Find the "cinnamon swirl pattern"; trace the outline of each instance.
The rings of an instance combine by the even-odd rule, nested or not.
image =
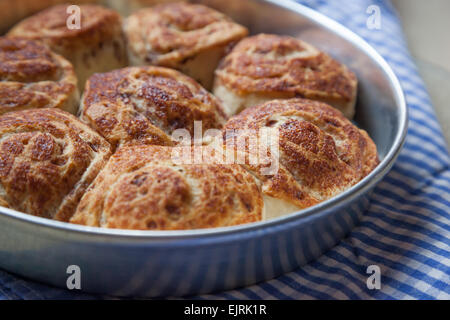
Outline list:
[[[81,106],[81,119],[95,129],[115,147],[128,143],[167,145],[174,145],[178,142],[170,137],[175,129],[184,129],[194,138],[194,121],[201,121],[201,127],[203,131],[214,128],[220,129],[226,121],[220,102],[213,96],[192,79],[175,70],[159,67],[145,66],[143,67],[130,67],[102,74],[96,74],[89,79]]]
[[[225,15],[205,6],[185,3],[169,3],[139,10],[127,18],[124,25],[125,32],[128,40],[128,49],[130,61],[133,65],[157,65],[177,69],[190,76],[199,82],[207,89],[211,88],[214,70],[217,66],[220,60],[225,54],[228,48],[247,35],[248,32],[246,28],[234,22]]]
[[[107,6],[116,10],[123,16],[127,16],[136,11],[143,8],[148,7],[154,6],[160,4],[172,2],[180,2],[183,0],[103,0],[106,1]]]
[[[34,41],[18,38],[10,38],[0,37],[0,115],[8,112],[34,108],[59,108],[72,113],[77,113],[79,102],[79,93],[77,87],[77,80],[74,69],[68,61],[59,55],[52,52],[48,47],[41,43]]]
[[[64,111],[52,108],[53,109],[34,109],[8,113],[0,117],[0,204],[16,210],[37,216],[64,221],[68,221],[74,212],[81,196],[110,156],[110,146],[104,139],[72,115]]]
[[[375,144],[364,130],[359,129],[354,125],[339,111],[324,103],[303,99],[295,98],[286,100],[274,100],[261,105],[248,108],[238,115],[230,119],[224,127],[224,141],[227,147],[234,149],[239,152],[252,152],[246,144],[244,139],[237,139],[236,133],[242,132],[246,129],[257,130],[264,127],[279,135],[279,143],[278,158],[279,168],[276,173],[269,175],[261,175],[262,165],[243,164],[261,181],[261,188],[265,197],[266,219],[308,207],[330,198],[340,193],[354,185],[371,172],[379,162]]]
[[[238,165],[200,164],[177,164],[172,157],[172,147],[148,146],[125,146],[116,152],[83,197],[71,222],[84,225],[111,228],[150,230],[156,229],[163,230],[190,229],[220,227],[253,222],[261,220],[263,201],[252,175]]]
[[[348,68],[312,46],[293,37],[266,34],[262,34],[241,40],[234,48],[221,62],[215,73],[213,93],[223,101],[228,115],[233,115],[248,107],[274,99],[283,99],[297,97],[321,101],[327,103],[343,112],[345,116],[351,119],[354,114],[357,86],[356,76]]]
[[[119,13],[101,6],[88,4],[79,6],[81,15],[80,28],[68,28],[67,23],[69,16],[67,12],[68,4],[54,6],[25,19],[10,30],[9,35],[42,40],[54,51],[62,55],[72,63],[77,73],[79,90],[84,90],[84,84],[91,74],[98,72],[104,72],[123,67],[127,65],[127,57],[125,39],[122,29],[122,20]]]
[[[53,5],[68,2],[67,0],[0,0],[0,35],[7,31],[10,27],[22,19],[27,17]],[[103,0],[71,0],[70,3],[76,5],[99,2]]]

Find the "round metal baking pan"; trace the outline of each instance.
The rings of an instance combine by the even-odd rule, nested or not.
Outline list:
[[[291,35],[309,42],[326,51],[351,68],[358,76],[359,86],[356,123],[369,132],[376,144],[382,161],[375,170],[356,185],[336,197],[312,207],[274,220],[224,228],[178,231],[140,231],[93,228],[54,221],[32,216],[0,207],[0,267],[16,274],[59,287],[66,288],[68,266],[75,265],[81,269],[81,291],[120,296],[143,296],[148,297],[177,296],[206,293],[245,286],[275,277],[298,267],[319,256],[325,251],[331,248],[357,224],[368,205],[370,191],[392,167],[405,139],[408,115],[402,91],[397,78],[383,58],[362,39],[347,29],[319,13],[290,1],[254,0],[205,1],[200,2],[222,11],[248,27],[252,33],[266,32]]]

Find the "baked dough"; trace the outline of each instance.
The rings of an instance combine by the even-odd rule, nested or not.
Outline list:
[[[177,141],[171,136],[175,129],[186,129],[191,137],[194,138],[194,121],[201,121],[202,132],[215,128],[221,129],[226,120],[220,102],[191,78],[175,70],[166,68],[149,66],[131,67],[92,76],[87,83],[81,107],[81,119],[95,129],[115,147],[127,143],[137,143],[163,145],[174,145]]]
[[[106,167],[101,172],[81,200],[76,212],[70,222],[90,226],[126,229],[152,230],[156,229],[163,230],[190,229],[221,227],[253,222],[261,220],[263,201],[254,178],[239,165],[201,164],[181,164],[173,160],[172,147],[139,145],[120,148],[111,158]]]
[[[311,206],[335,196],[353,186],[370,173],[379,163],[376,146],[365,131],[359,129],[349,121],[354,115],[357,87],[357,77],[346,67],[309,44],[292,37],[264,34],[246,38],[248,30],[223,14],[205,6],[180,2],[163,4],[136,11],[123,22],[118,12],[96,5],[81,5],[81,29],[70,30],[66,25],[68,4],[52,7],[22,21],[0,40],[0,206],[47,218],[95,227],[147,230],[173,230],[224,227],[276,218]],[[266,156],[278,164],[275,172],[263,173],[269,164],[255,164],[248,161],[259,150],[249,147],[249,135],[262,128],[272,136],[279,136],[277,153],[266,146]],[[181,145],[172,134],[178,129],[184,130],[192,138],[196,136],[195,121],[201,121],[201,134],[210,129],[221,129],[222,135],[207,146]],[[232,163],[202,158],[203,162],[180,163],[174,153],[180,147],[194,158],[215,150],[215,155],[232,154],[242,160]],[[134,0],[121,4],[120,12],[127,14],[139,7],[156,4],[162,0]],[[30,3],[27,12],[34,12],[38,6]],[[100,0],[111,5],[118,5],[116,0]],[[79,110],[79,92],[85,89]],[[79,120],[65,111],[79,114]],[[41,1],[42,8],[52,1]],[[218,98],[205,90],[213,89]],[[21,3],[31,0],[16,0]]]
[[[207,89],[211,89],[214,71],[220,60],[229,48],[249,33],[246,28],[234,22],[230,18],[219,12],[205,6],[185,3],[169,3],[139,10],[127,18],[124,25],[124,29],[128,40],[128,50],[131,65],[157,65],[176,69],[190,76],[199,82]]]
[[[72,64],[61,56],[52,52],[48,47],[41,43],[36,41],[17,38],[10,38],[0,37],[0,115],[8,112],[34,108],[59,108],[74,114],[78,111],[79,101],[79,93],[77,87],[77,79]]]
[[[228,149],[249,154],[266,150],[271,163],[251,163],[248,159],[242,164],[259,179],[266,204],[266,220],[311,206],[337,195],[354,185],[371,172],[379,163],[376,146],[365,131],[357,128],[339,111],[324,103],[305,99],[296,98],[285,100],[275,100],[249,108],[229,120],[223,129],[224,143]],[[269,135],[275,136],[278,132],[278,155],[276,149],[262,148],[257,150],[239,135],[247,135],[259,132],[263,127]],[[262,170],[269,165],[279,169],[269,174],[262,174]],[[261,139],[262,143],[267,140]]]
[[[79,89],[83,91],[86,80],[93,74],[97,72],[104,72],[127,66],[127,57],[125,39],[122,29],[122,20],[118,12],[96,5],[80,5],[81,19],[81,29],[68,29],[67,24],[68,14],[66,8],[70,5],[66,4],[51,7],[24,20],[10,30],[8,36],[17,36],[42,40],[54,51],[68,59],[74,66],[78,79]]]
[[[267,34],[261,34],[241,40],[228,55],[223,59],[215,73],[213,93],[223,101],[228,116],[238,113],[245,108],[271,100],[298,97],[321,101],[331,105],[344,113],[349,119],[353,118],[357,91],[357,78],[348,68],[312,46],[302,41],[292,37]]]
[[[123,16],[127,16],[136,11],[145,7],[149,7],[154,6],[160,4],[172,2],[182,2],[179,0],[105,0],[107,6],[113,9],[118,11]]]
[[[16,210],[37,216],[64,221],[68,221],[74,212],[81,196],[110,156],[110,146],[104,139],[72,115],[59,109],[51,108],[11,112],[0,116],[0,203]]]
[[[7,31],[11,27],[16,23],[25,18],[40,11],[53,5],[69,2],[66,0],[0,0],[0,34]],[[76,5],[84,4],[89,3],[95,3],[103,0],[71,0],[70,3]],[[126,3],[126,0],[122,1]]]

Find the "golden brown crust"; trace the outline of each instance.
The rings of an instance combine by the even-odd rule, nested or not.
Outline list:
[[[79,5],[81,15],[80,28],[68,28],[67,22],[71,23],[71,11],[66,12],[70,5],[66,4],[52,7],[22,21],[9,32],[7,36],[18,36],[30,39],[40,40],[47,44],[52,50],[68,59],[74,65],[78,80],[78,87],[81,92],[86,81],[93,73],[104,72],[127,66],[128,61],[125,38],[122,28],[122,18],[117,12],[97,5]]]
[[[194,121],[202,121],[202,129],[221,128],[226,120],[219,101],[192,79],[175,70],[159,67],[145,66],[147,67],[131,67],[92,76],[87,83],[81,109],[81,119],[95,129],[115,147],[125,143],[137,143],[163,145],[175,145],[171,137],[172,132],[177,129],[185,129],[194,137]]]
[[[42,40],[49,45],[52,49],[59,48],[60,50],[67,51],[75,49],[85,45],[96,44],[114,37],[116,33],[116,27],[121,25],[121,16],[116,12],[98,5],[94,5],[88,4],[84,5],[80,5],[81,19],[81,28],[77,29],[70,29],[66,26],[69,15],[66,8],[71,4],[64,4],[51,7],[25,19],[11,29],[8,34],[10,36],[19,36],[34,39]]]
[[[248,32],[246,28],[234,22],[228,17],[217,11],[202,5],[184,3],[180,2],[164,4],[139,10],[126,19],[124,28],[128,41],[130,55],[135,56],[135,60],[140,60],[141,64],[150,64],[178,68],[179,64],[205,50],[235,42],[246,36]]]
[[[253,177],[238,165],[200,164],[178,164],[172,160],[172,147],[142,146],[121,147],[113,156],[81,200],[76,213],[70,222],[90,226],[129,229],[155,229],[166,230],[220,227],[252,222],[261,220],[263,201]]]
[[[24,109],[49,107],[50,108],[59,108],[74,113],[78,110],[79,96],[77,86],[77,79],[72,65],[64,58],[54,53],[46,46],[40,42],[18,38],[10,38],[0,37],[0,115],[7,112],[16,111]]]
[[[56,4],[68,2],[67,0],[2,0],[0,3],[0,32],[1,34],[6,31],[16,23],[23,19],[44,9]],[[93,3],[103,1],[101,0],[71,0],[70,3],[76,5],[88,3]]]
[[[105,140],[75,117],[68,113],[58,109],[33,109],[9,113],[0,117],[0,198],[2,203],[7,203],[10,208],[30,214],[43,217],[66,221],[72,216],[78,202],[85,190],[106,162],[110,155],[110,146]]]
[[[355,184],[371,172],[379,162],[375,145],[364,130],[359,129],[354,125],[337,110],[323,103],[309,100],[296,98],[287,100],[276,100],[244,110],[242,113],[230,119],[223,129],[225,142],[228,148],[246,152],[251,152],[244,140],[234,138],[240,130],[259,130],[263,128],[279,132],[279,171],[271,175],[262,175],[260,170],[262,166],[246,164],[246,168],[254,174],[263,182],[262,189],[264,194],[291,202],[301,208],[305,208],[334,196]]]
[[[105,0],[107,6],[116,10],[123,16],[125,17],[140,9],[147,7],[151,7],[157,5],[165,3],[174,2],[182,2],[179,0]],[[185,0],[183,1],[189,1]]]
[[[224,86],[229,90],[240,96],[245,96],[249,94],[258,94],[281,98],[301,97],[325,102],[345,112],[347,116],[351,119],[356,98],[356,92],[357,80],[355,75],[343,65],[307,43],[292,37],[266,34],[261,34],[241,40],[228,55],[224,58],[216,71],[214,87]]]

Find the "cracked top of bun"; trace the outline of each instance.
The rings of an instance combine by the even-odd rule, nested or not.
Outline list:
[[[147,230],[172,230],[222,227],[260,221],[262,216],[263,200],[253,176],[239,165],[231,164],[226,165],[211,163],[180,164],[171,156],[174,148],[159,146],[137,145],[122,147],[115,153],[81,200],[76,213],[70,222],[89,226],[113,228]]]
[[[0,37],[0,114],[12,111],[16,111],[24,109],[49,107],[60,108],[70,112],[76,112],[76,102],[78,101],[77,80],[73,66],[65,59],[59,55],[54,53],[45,45],[37,41],[28,40],[20,38],[12,38]]]
[[[179,2],[164,4],[139,10],[126,19],[124,28],[127,36],[131,52],[142,60],[149,64],[174,67],[180,62],[191,57],[204,50],[239,40],[249,34],[246,28],[234,22],[227,16],[215,10],[202,5]]]
[[[64,4],[51,7],[21,21],[9,31],[8,36],[18,36],[33,39],[41,39],[53,48],[59,48],[64,51],[74,49],[80,46],[99,43],[104,39],[109,40],[116,34],[121,25],[122,18],[117,12],[99,5],[90,4],[80,5],[80,28],[68,28],[67,23],[71,14],[66,11],[71,4]]]
[[[243,95],[251,93],[274,95],[280,98],[291,98],[295,97],[306,98],[325,102],[343,111],[350,119],[353,115],[353,110],[356,99],[357,80],[355,74],[345,66],[311,45],[293,37],[267,34],[261,34],[241,40],[223,60],[216,71],[215,85],[222,85],[239,95]]]
[[[111,155],[110,146],[103,138],[74,116],[62,110],[53,108],[49,109],[44,108],[11,112],[0,116],[0,202],[15,210],[42,217],[66,221],[71,217],[81,196]]]
[[[172,145],[176,144],[171,135],[176,129],[185,129],[194,138],[194,121],[200,121],[203,131],[214,128],[221,129],[226,120],[220,101],[203,88],[195,81],[189,77],[175,70],[161,67],[145,66],[141,67],[130,67],[92,76],[87,83],[81,108],[81,119],[87,123],[109,141],[114,147],[126,143],[137,143],[163,145]]]
[[[246,167],[262,181],[262,190],[264,194],[290,202],[301,208],[305,208],[330,198],[340,193],[354,185],[371,172],[379,163],[376,146],[372,140],[364,130],[358,128],[353,124],[339,111],[324,103],[303,99],[296,98],[285,100],[276,100],[246,109],[238,115],[230,119],[223,129],[223,136],[227,147],[243,153],[254,152],[244,139],[238,139],[241,130],[259,130],[264,128],[272,135],[278,134],[278,155],[268,149],[269,156],[277,158],[279,170],[269,175],[261,175],[262,165],[246,163]]]

